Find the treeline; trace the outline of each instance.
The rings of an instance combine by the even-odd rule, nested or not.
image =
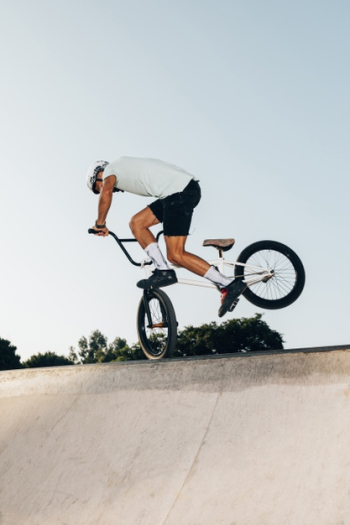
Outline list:
[[[256,314],[254,317],[228,320],[219,325],[215,322],[204,324],[199,327],[189,326],[178,332],[177,345],[173,357],[199,356],[240,352],[259,351],[275,349],[283,349],[283,338],[281,334],[269,327],[260,314]],[[128,346],[127,340],[117,337],[109,344],[107,337],[98,330],[94,330],[88,338],[84,336],[79,340],[77,348],[70,347],[68,357],[51,352],[39,353],[22,362],[20,357],[17,353],[17,348],[10,341],[0,338],[0,370],[57,366],[113,362],[146,359],[138,343]]]

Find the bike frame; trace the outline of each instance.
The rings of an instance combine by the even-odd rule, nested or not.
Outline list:
[[[274,276],[274,272],[268,268],[263,268],[260,266],[248,265],[237,261],[233,263],[225,259],[222,254],[220,249],[218,258],[207,261],[210,264],[217,267],[222,274],[226,275],[226,269],[230,268],[234,272],[235,266],[244,266],[252,272],[252,278],[249,278],[249,274],[245,277],[244,282],[249,286],[262,281],[266,281]],[[121,239],[113,232],[109,231],[109,233],[116,241],[123,252],[131,263],[136,266],[143,268],[147,278],[151,275],[153,267],[153,263],[148,259],[143,260],[139,263],[133,260],[129,253],[124,246],[124,243],[137,242],[136,238],[127,238]],[[196,280],[197,279],[188,279],[178,278],[178,283],[181,284],[205,288],[218,289],[215,285],[209,282]],[[175,270],[184,268],[171,264],[169,265]],[[157,235],[157,242],[163,233],[161,230]]]

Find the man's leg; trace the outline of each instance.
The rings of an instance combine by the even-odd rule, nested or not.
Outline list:
[[[218,314],[220,318],[237,304],[239,295],[246,289],[246,285],[241,281],[236,281],[232,278],[229,278],[222,274],[214,267],[199,257],[185,250],[186,236],[165,236],[165,240],[167,248],[167,256],[169,261],[176,265],[183,267],[196,274],[206,278],[215,284],[221,291],[221,298],[222,302]]]
[[[177,278],[174,270],[171,269],[160,249],[155,237],[149,228],[160,223],[149,207],[147,207],[133,217],[130,222],[130,227],[134,236],[145,251],[148,257],[151,259],[155,266],[155,270],[150,278],[141,280],[136,284],[140,288],[148,288],[152,286],[155,288],[166,286],[168,286],[177,282]]]
[[[219,271],[204,260],[197,256],[185,250],[185,244],[188,236],[165,235],[165,239],[167,250],[167,256],[169,261],[198,275],[206,278],[223,290],[222,299],[223,303],[219,311],[219,317],[223,316],[231,306],[236,298],[240,295],[245,287],[241,281],[236,282],[220,273]],[[148,279],[140,281],[136,284],[141,288],[158,287],[168,286],[177,282],[175,272],[163,269],[158,270],[164,266],[157,266],[157,259],[162,263],[161,258],[164,260],[154,236],[149,228],[160,223],[149,207],[147,207],[132,218],[130,222],[130,227],[135,237],[146,252],[152,259],[156,266],[156,270],[152,276]],[[155,244],[159,253],[151,251]]]
[[[212,266],[207,262],[201,258],[185,250],[185,244],[188,236],[165,236],[165,240],[167,248],[167,256],[169,261],[207,279],[216,284],[219,289],[224,288],[229,285],[233,280],[232,278],[228,278],[217,270],[216,267]]]
[[[160,222],[148,207],[137,214],[131,219],[130,224],[131,229],[135,237],[148,256],[152,260],[157,270],[171,270],[170,266],[163,255],[155,238],[149,228],[150,227],[159,223]]]
[[[155,216],[149,207],[147,207],[141,211],[133,216],[129,224],[131,230],[134,236],[137,240],[143,249],[147,248],[151,244],[157,242],[153,234],[149,229],[151,227],[160,223],[160,222]]]
[[[178,266],[185,268],[194,273],[203,277],[211,267],[206,261],[199,257],[185,250],[185,244],[188,236],[164,236],[167,249],[167,257],[170,262]]]
[[[208,279],[220,288],[227,286],[232,282],[232,279],[228,278],[219,272],[212,266],[201,258],[185,250],[185,244],[188,236],[172,236],[164,235],[167,251],[167,259],[174,264],[187,269],[192,272]],[[160,223],[149,207],[147,207],[131,218],[130,227],[133,234],[141,246],[152,260],[157,268],[162,270],[168,268],[164,258],[160,250],[157,242],[153,234],[149,228]],[[138,283],[140,287],[148,286],[143,280],[142,284]],[[173,278],[169,284],[176,282]]]
[[[167,250],[167,256],[169,261],[178,266],[186,269],[200,276],[208,279],[215,284],[220,289],[230,284],[232,280],[220,273],[217,269],[201,258],[185,250],[185,245],[190,229],[193,211],[199,202],[201,197],[200,188],[198,182],[192,180],[183,192],[171,196],[163,200],[163,209],[162,220],[164,224],[165,239]]]

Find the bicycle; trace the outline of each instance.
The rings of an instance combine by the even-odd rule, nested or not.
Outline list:
[[[234,273],[227,276],[242,280],[248,285],[242,295],[250,302],[256,306],[266,309],[280,309],[288,306],[295,302],[302,293],[305,283],[305,272],[302,262],[296,253],[287,246],[279,242],[266,240],[256,242],[246,247],[240,254],[235,262],[226,261],[222,253],[230,250],[236,241],[232,239],[207,239],[203,241],[203,246],[212,247],[218,250],[218,258],[207,261],[212,265],[216,266],[222,274],[229,267]],[[154,360],[171,357],[176,346],[178,325],[174,308],[169,296],[161,289],[151,289],[143,291],[137,310],[137,329],[140,345],[147,358]],[[124,243],[137,242],[135,238],[120,239],[115,233],[109,231],[130,262],[134,265],[145,269],[147,279],[151,275],[153,263],[146,259],[140,262],[134,261],[124,246]],[[178,283],[182,284],[216,289],[215,284],[205,281],[178,278]],[[160,231],[157,236],[158,241],[164,231]],[[96,233],[95,229],[89,229],[88,233]],[[176,270],[176,265],[170,265]]]

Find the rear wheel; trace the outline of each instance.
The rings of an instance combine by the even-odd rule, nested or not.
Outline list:
[[[247,283],[248,287],[243,294],[247,300],[259,307],[266,309],[278,309],[286,307],[293,303],[300,295],[303,290],[305,282],[305,273],[303,265],[300,259],[295,252],[285,245],[281,243],[273,241],[260,241],[250,245],[242,251],[237,260],[235,268],[235,277],[242,279]]]
[[[140,301],[137,314],[137,327],[139,339],[141,347],[147,358],[153,360],[167,357],[171,357],[175,348],[177,339],[177,323],[174,309],[170,299],[163,290],[155,289],[145,290],[143,296]]]

